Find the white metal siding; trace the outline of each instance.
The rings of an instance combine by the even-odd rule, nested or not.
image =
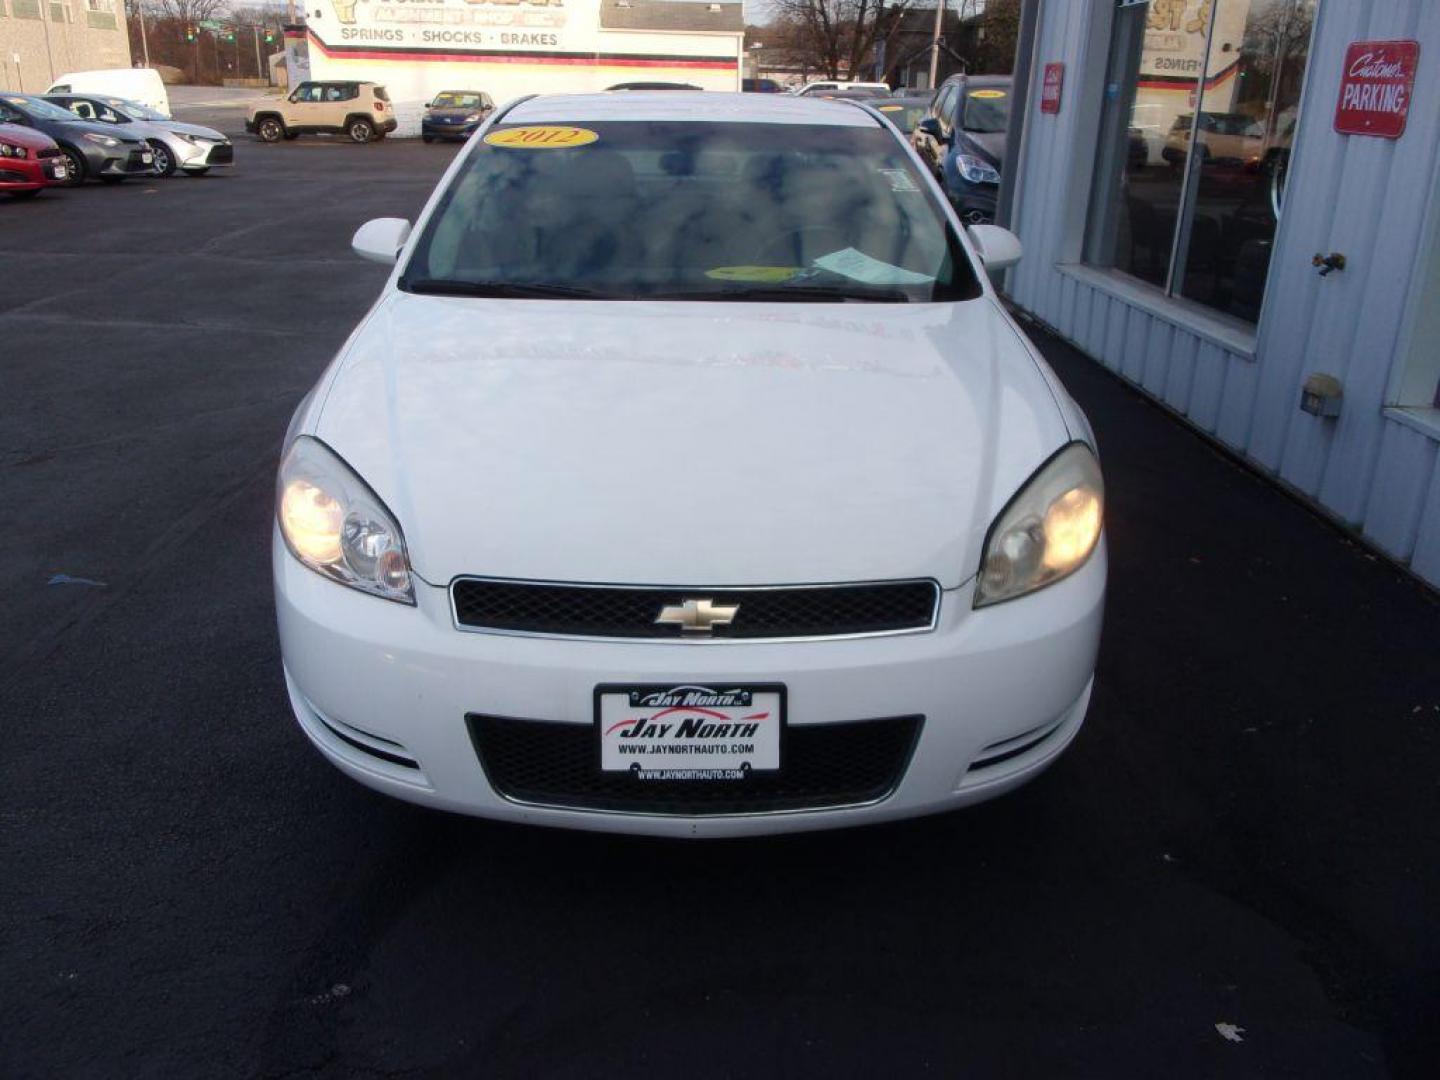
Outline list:
[[[1383,405],[1406,320],[1440,148],[1440,5],[1436,0],[1320,0],[1283,220],[1279,228],[1261,323],[1251,349],[1242,333],[1200,329],[1177,304],[1135,301],[1134,291],[1110,285],[1097,274],[1077,271],[1107,60],[1113,0],[1043,0],[1014,223],[1027,255],[1008,278],[1013,299],[1090,355],[1321,505],[1432,583],[1440,586],[1440,442],[1383,414]],[[1339,136],[1332,129],[1344,53],[1351,40],[1420,40],[1420,60],[1406,134],[1399,140]],[[1332,373],[1344,383],[1344,406],[1338,421],[1317,418],[1298,411],[1299,389],[1307,373]],[[1038,113],[1039,79],[1052,60],[1066,64],[1063,108],[1058,117]],[[1343,251],[1347,269],[1321,279],[1310,264],[1311,254]]]

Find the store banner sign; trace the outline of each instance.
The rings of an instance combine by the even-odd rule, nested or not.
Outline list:
[[[1057,115],[1060,111],[1063,87],[1064,63],[1052,62],[1045,65],[1043,78],[1040,108],[1042,113]]]
[[[1404,133],[1411,100],[1420,44],[1415,40],[1355,41],[1347,49],[1334,125],[1337,133],[1398,139]]]

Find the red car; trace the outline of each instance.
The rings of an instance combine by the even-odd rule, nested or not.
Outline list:
[[[0,191],[16,198],[32,197],[47,187],[62,184],[68,177],[68,162],[58,145],[49,136],[29,128],[11,124],[0,123]]]

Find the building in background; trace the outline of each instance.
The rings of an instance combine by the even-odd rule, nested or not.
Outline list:
[[[709,90],[738,91],[741,72],[743,17],[739,0],[416,0],[306,0],[304,41],[309,77],[320,80],[369,80],[383,83],[400,107],[415,108],[442,90],[484,90],[499,103],[524,94],[602,90],[616,83],[639,81],[682,82]],[[287,51],[298,59],[298,44],[287,31]]]
[[[0,0],[0,88],[29,93],[44,92],[61,73],[131,66],[131,54],[121,0]]]
[[[1033,49],[1019,66],[1030,71],[1014,187],[1013,225],[1026,255],[1005,282],[1013,301],[1087,353],[1435,585],[1440,585],[1440,39],[1440,2],[1420,0],[1027,0],[1036,26]],[[1236,543],[1253,546],[1257,568],[1283,556],[1236,521]]]

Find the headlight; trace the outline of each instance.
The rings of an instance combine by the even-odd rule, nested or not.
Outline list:
[[[87,140],[96,144],[108,147],[112,147],[118,145],[120,140],[107,135],[87,132],[82,135]]]
[[[965,154],[958,154],[955,159],[958,171],[966,181],[973,183],[1000,183],[1000,174],[996,169],[981,159]]]
[[[484,118],[482,113],[474,113],[469,115],[465,118],[465,122],[478,122]]]
[[[415,600],[402,530],[378,497],[352,470],[320,441],[303,435],[294,441],[281,463],[277,480],[277,518],[289,551],[306,566],[340,583],[390,600],[413,605]]]
[[[26,148],[6,143],[0,143],[0,157],[4,157],[18,159],[23,159],[28,157],[28,152]]]
[[[198,136],[182,132],[171,132],[174,136],[184,141],[193,145],[198,144],[202,141]]]
[[[975,608],[1018,597],[1052,584],[1079,569],[1090,557],[1101,535],[1103,520],[1103,480],[1097,459],[1087,446],[1079,442],[1067,445],[1038,470],[994,521],[987,538],[973,604]]]

